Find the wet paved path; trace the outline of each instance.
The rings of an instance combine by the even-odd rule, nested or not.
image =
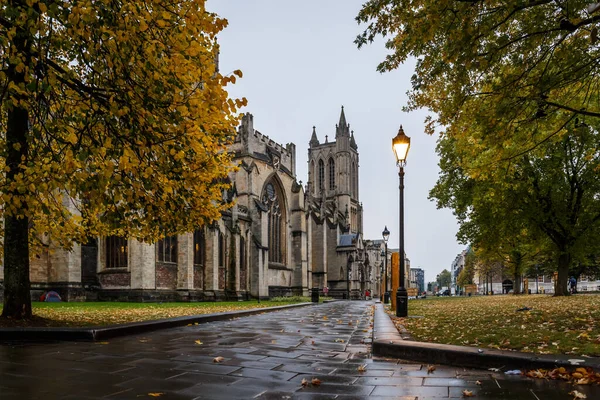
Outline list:
[[[362,398],[411,399],[463,398],[463,389],[472,391],[475,399],[528,399],[533,400],[572,399],[567,393],[574,387],[561,382],[549,382],[477,370],[439,366],[430,374],[426,365],[371,358],[370,345],[372,334],[372,302],[338,302],[257,315],[223,322],[216,322],[160,331],[143,335],[120,338],[98,343],[56,343],[48,344],[0,345],[0,399],[210,399],[358,399]],[[575,387],[591,399],[600,398],[600,388]],[[314,377],[321,381],[320,385],[310,384]],[[219,364],[213,360],[217,357],[224,357]]]

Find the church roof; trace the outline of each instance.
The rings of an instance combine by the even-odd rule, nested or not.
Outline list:
[[[338,247],[346,247],[355,246],[358,238],[358,234],[344,234],[340,236]]]

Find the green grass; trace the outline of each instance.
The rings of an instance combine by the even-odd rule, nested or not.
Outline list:
[[[278,298],[273,300],[232,302],[194,302],[188,303],[180,302],[158,303],[106,302],[62,302],[58,303],[46,302],[33,302],[32,306],[34,318],[28,321],[15,321],[0,319],[0,327],[31,326],[48,326],[79,327],[118,324],[204,314],[216,313],[286,305],[310,301],[310,298],[300,297],[292,297],[290,298]]]
[[[394,319],[396,323],[404,326],[416,340],[420,341],[532,352],[543,354],[572,354],[594,356],[600,356],[600,295],[579,295],[567,297],[552,297],[544,295],[531,295],[527,296],[490,296],[435,298],[409,301],[409,314],[412,318]],[[515,311],[527,306],[530,311]]]

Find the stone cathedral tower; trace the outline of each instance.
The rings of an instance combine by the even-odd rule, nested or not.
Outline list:
[[[325,135],[325,141],[320,143],[314,126],[309,144],[308,157],[309,176],[306,191],[309,216],[308,230],[311,240],[309,252],[309,271],[312,271],[312,286],[321,288],[328,285],[331,294],[337,297],[357,297],[368,283],[363,264],[362,243],[362,206],[359,200],[359,158],[358,147],[342,107],[339,121],[336,127],[335,140],[331,141]]]

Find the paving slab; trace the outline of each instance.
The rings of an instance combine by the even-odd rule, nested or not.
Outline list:
[[[0,345],[0,400],[27,399],[80,399],[85,400],[150,398],[156,394],[161,400],[230,399],[325,399],[348,400],[368,398],[410,400],[464,398],[462,390],[468,389],[475,393],[474,400],[497,399],[522,399],[535,400],[572,399],[567,393],[574,387],[563,382],[550,382],[492,372],[487,370],[412,361],[372,355],[372,345],[364,339],[373,337],[373,302],[359,301],[342,301],[303,308],[290,309],[191,326],[178,327],[111,339],[101,344],[88,342],[16,343]],[[577,387],[591,399],[600,399],[600,387]],[[429,364],[435,364],[435,371],[428,371]],[[314,377],[321,383],[312,384]]]

